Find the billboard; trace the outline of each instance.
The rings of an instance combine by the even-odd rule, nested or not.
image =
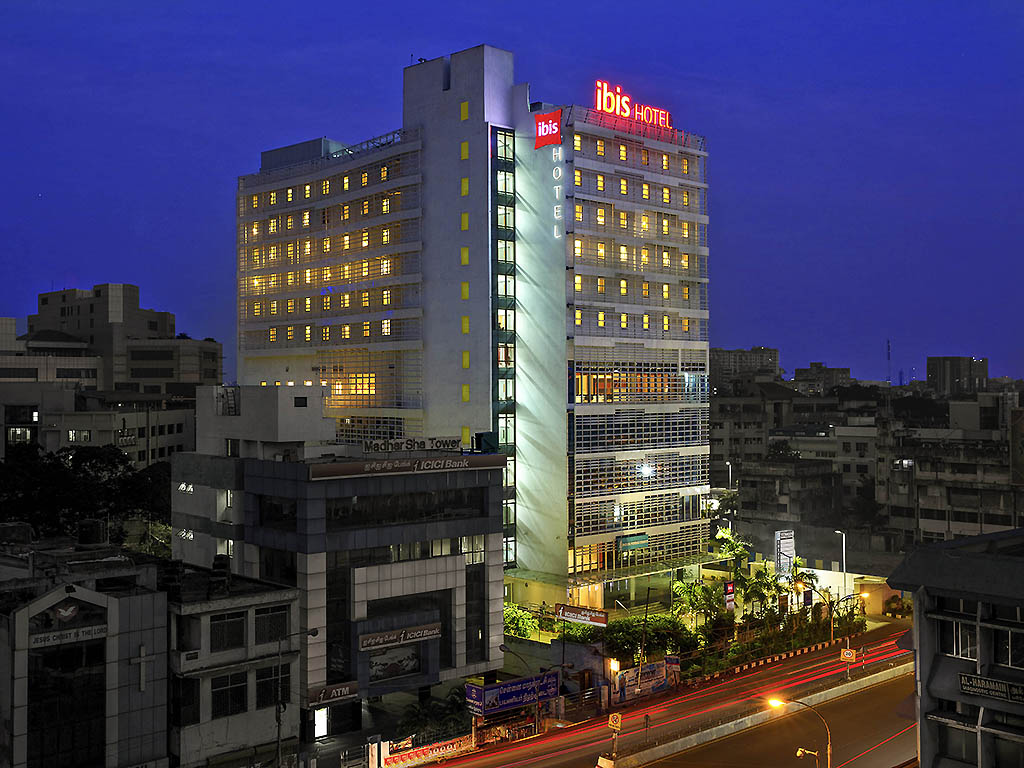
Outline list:
[[[668,687],[667,670],[667,662],[663,660],[620,671],[615,677],[613,695],[620,704],[637,697],[661,691]]]
[[[484,686],[466,683],[466,699],[469,710],[475,714],[489,715],[493,713],[535,704],[539,702],[555,698],[559,695],[559,674],[557,670],[537,675]]]
[[[782,530],[775,532],[775,569],[777,574],[789,571],[795,556],[795,542],[793,530]]]
[[[573,606],[558,603],[556,606],[556,614],[557,618],[569,622],[603,627],[607,626],[608,620],[608,614],[604,611],[585,607]]]

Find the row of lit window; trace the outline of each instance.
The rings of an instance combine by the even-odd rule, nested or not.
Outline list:
[[[603,206],[595,206],[593,223],[598,226],[605,226],[610,222],[607,213],[607,209]],[[639,218],[639,232],[644,233],[651,232],[651,215],[647,213],[640,213]],[[630,229],[630,212],[622,210],[618,212],[618,225],[620,229],[626,230]],[[671,217],[662,215],[660,219],[660,231],[663,236],[671,236]],[[574,207],[574,216],[576,221],[584,223],[585,204],[577,203]],[[681,220],[679,231],[681,237],[687,240],[690,236],[691,230],[690,222]]]
[[[622,162],[628,162],[629,155],[627,145],[621,142],[617,144],[617,159]],[[606,140],[598,138],[595,145],[596,155],[601,158],[606,156]],[[654,153],[660,155],[660,166],[662,171],[668,171],[671,167],[671,157],[665,153]],[[650,165],[650,153],[648,149],[640,148],[640,165]],[[574,136],[574,149],[577,153],[583,151],[581,134],[577,133]],[[680,157],[680,167],[683,174],[689,174],[689,157]]]
[[[301,194],[303,200],[311,198],[314,187],[314,183],[308,183],[298,188],[292,186],[282,191],[284,202],[293,202],[296,198],[296,194]],[[347,174],[335,178],[336,183],[340,183],[341,191],[347,191],[351,188],[351,176]],[[389,165],[381,165],[375,172],[382,183],[390,177]],[[328,196],[331,191],[331,179],[323,179],[318,184],[322,196]],[[358,174],[360,187],[368,186],[370,179],[370,171],[363,171]],[[269,205],[277,205],[279,201],[279,191],[270,191],[267,199]],[[254,193],[251,197],[251,206],[254,210],[259,207],[260,195]]]
[[[605,327],[608,320],[614,321],[615,313],[607,313],[599,310],[596,314],[597,327]],[[648,313],[640,316],[634,316],[634,324],[638,319],[642,330],[651,330],[651,317]],[[620,328],[625,329],[630,328],[630,314],[620,312],[618,320]],[[664,332],[670,331],[672,327],[671,317],[663,314],[661,322],[661,327]],[[576,309],[574,313],[574,322],[577,327],[583,325],[584,314],[583,310]],[[680,329],[684,332],[689,332],[689,317],[681,317],[680,322]]]
[[[346,233],[335,239],[341,244],[341,250],[348,250],[357,245],[363,248],[368,248],[371,244],[371,230],[365,229],[355,233]],[[374,237],[374,245],[386,246],[392,242],[392,233],[391,228],[385,227],[380,230],[380,237],[379,241]],[[322,253],[330,253],[332,245],[332,237],[320,238],[320,249]],[[312,249],[312,239],[306,239],[301,242],[303,255],[311,255]],[[288,257],[292,258],[294,243],[286,243]],[[253,222],[251,229],[253,236],[258,236],[258,222]],[[271,246],[270,258],[276,258],[275,246]]]
[[[313,284],[318,279],[322,282],[359,280],[370,277],[372,271],[375,277],[378,272],[371,270],[372,260],[364,261],[300,270],[256,276],[251,279],[253,288],[258,291],[263,289],[274,290],[282,287]],[[388,277],[392,272],[392,260],[387,258],[379,259],[379,275]]]
[[[352,338],[353,327],[358,333],[361,324],[350,325],[346,324],[334,327],[339,334],[332,334],[332,326],[322,326],[321,331],[321,341],[326,342],[332,340],[332,335],[336,335],[343,339]],[[380,321],[380,335],[389,337],[392,333],[392,321],[389,317]],[[313,325],[306,325],[299,327],[304,342],[313,342]],[[285,326],[284,331],[284,341],[294,341],[296,337],[296,326]],[[361,336],[368,339],[371,335],[372,325],[371,321],[363,321],[361,325]],[[268,330],[268,341],[275,344],[278,340],[278,328],[273,327]]]
[[[578,293],[584,290],[585,283],[584,276],[578,274],[574,276],[574,290]],[[596,277],[595,282],[596,290],[598,294],[602,294],[606,293],[606,277]],[[644,298],[650,298],[650,283],[644,280],[640,285],[641,296]],[[625,279],[619,279],[619,294],[622,296],[628,296],[628,281]],[[666,283],[662,284],[661,295],[663,300],[670,300],[670,284]],[[682,299],[685,301],[689,299],[689,286],[685,284],[681,284]]]
[[[286,300],[253,301],[253,315],[259,317],[263,315],[265,311],[272,315],[278,315],[279,311],[290,314],[295,313],[298,306],[305,312],[312,312],[314,304],[314,297],[307,297],[298,299],[291,298]],[[358,297],[359,301],[358,306],[370,308],[371,291],[352,292],[320,296],[316,301],[322,311],[327,312],[333,309],[346,309],[351,307],[353,296]],[[393,301],[393,291],[389,287],[380,291],[381,302],[382,306],[390,306]]]
[[[604,174],[598,172],[595,177],[595,189],[600,192],[606,191],[606,178]],[[661,187],[660,199],[662,203],[667,205],[671,204],[672,198],[671,188],[667,186]],[[649,183],[643,181],[640,185],[640,198],[646,200],[651,200],[651,187]],[[630,183],[628,178],[619,178],[619,193],[624,196],[629,194]],[[583,187],[583,172],[577,168],[574,172],[574,183],[576,187]],[[681,190],[681,199],[683,207],[688,207],[690,203],[690,197],[689,190]]]
[[[297,215],[290,214],[270,218],[266,220],[266,231],[269,235],[294,229],[299,221],[304,229],[311,225],[312,210],[306,210]],[[342,222],[351,220],[353,204],[342,204],[338,208]],[[355,205],[356,209],[364,217],[375,215],[370,213],[370,200],[366,199]],[[391,197],[385,196],[380,199],[380,214],[385,215],[391,212]],[[249,230],[253,237],[258,237],[261,230],[261,222],[257,221],[251,223]],[[330,209],[321,209],[320,223],[326,225],[330,223]]]
[[[632,247],[625,245],[618,245],[619,262],[624,263],[629,263]],[[640,267],[647,267],[651,262],[651,252],[649,248],[643,246],[640,250]],[[672,266],[673,257],[669,250],[661,250],[661,266],[668,269]],[[584,256],[584,241],[576,238],[573,245],[575,258],[580,259]],[[606,243],[597,241],[595,254],[598,260],[605,260],[607,253]],[[682,270],[687,270],[689,266],[689,254],[682,252],[679,256],[679,265]]]

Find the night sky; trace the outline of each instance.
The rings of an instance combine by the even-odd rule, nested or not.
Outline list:
[[[1024,2],[786,2],[640,3],[220,2],[36,2],[5,0],[0,6],[0,211],[0,315],[25,319],[40,291],[108,282],[138,283],[144,306],[176,312],[178,330],[224,342],[226,378],[234,379],[235,177],[258,170],[259,151],[324,135],[352,144],[400,126],[402,68],[414,57],[432,58],[487,42],[517,54],[517,80],[531,82],[534,100],[591,105],[594,78],[621,84],[641,102],[669,108],[675,126],[708,136],[711,191],[711,339],[713,346],[777,346],[787,372],[812,360],[850,367],[858,378],[886,378],[886,339],[892,339],[892,377],[923,375],[926,354],[989,356],[991,375],[1024,376],[1021,330],[1024,224]]]

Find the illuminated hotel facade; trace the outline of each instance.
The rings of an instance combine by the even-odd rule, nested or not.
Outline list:
[[[478,432],[494,432],[507,461],[504,554],[512,599],[523,602],[572,601],[597,607],[645,598],[635,577],[657,574],[669,579],[678,567],[699,560],[709,531],[703,503],[709,490],[706,152],[703,138],[672,127],[669,111],[639,103],[617,85],[596,80],[592,107],[531,102],[528,84],[514,84],[512,53],[483,45],[404,69],[403,128],[354,146],[323,139],[264,152],[260,172],[240,177],[237,196],[239,384],[326,387],[328,415],[337,418],[337,442],[358,454],[374,440],[456,435],[467,447]]]

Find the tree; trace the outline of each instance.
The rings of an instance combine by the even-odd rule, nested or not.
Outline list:
[[[791,448],[788,440],[773,440],[768,443],[766,455],[769,460],[776,459],[799,458],[800,452]]]
[[[719,527],[714,538],[719,547],[719,551],[723,557],[730,559],[731,571],[731,576],[736,593],[745,599],[746,591],[749,585],[749,579],[743,571],[743,564],[749,557],[749,550],[750,542],[734,533],[732,529]]]
[[[504,633],[516,637],[527,639],[536,634],[539,628],[537,619],[526,610],[512,603],[506,603],[503,608],[504,624]]]

